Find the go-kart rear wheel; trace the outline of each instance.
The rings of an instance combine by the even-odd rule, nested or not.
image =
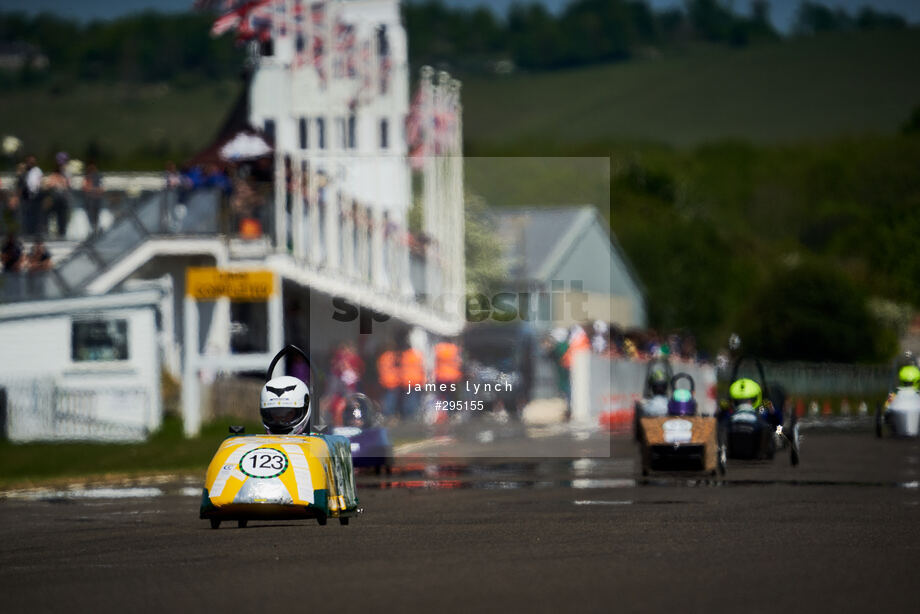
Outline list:
[[[248,519],[242,519],[237,522],[239,528],[243,529],[247,527],[248,523]]]
[[[340,517],[339,519],[340,525],[348,525],[349,523],[350,518],[348,517]]]
[[[316,517],[316,519],[319,525],[324,526],[327,524],[327,516],[323,513],[322,513]]]
[[[210,521],[210,525],[211,529],[219,529],[221,522],[221,520],[216,518],[211,518]]]

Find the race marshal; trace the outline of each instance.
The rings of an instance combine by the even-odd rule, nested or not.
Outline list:
[[[274,294],[274,274],[270,271],[259,270],[241,271],[222,270],[214,267],[188,267],[186,271],[186,294],[198,300],[215,300],[222,297],[226,297],[234,301],[265,301]]]

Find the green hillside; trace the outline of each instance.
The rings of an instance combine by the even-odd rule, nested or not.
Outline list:
[[[165,84],[132,86],[119,84],[78,85],[71,89],[37,88],[19,89],[0,93],[0,135],[14,134],[23,141],[25,150],[36,153],[49,165],[55,151],[66,150],[77,157],[98,157],[103,169],[161,169],[167,159],[185,159],[207,144],[214,135],[240,91],[241,82],[227,81],[178,88]]]
[[[727,138],[763,143],[821,140],[846,135],[893,134],[920,101],[920,30],[834,34],[740,48],[694,46],[654,60],[637,60],[574,70],[495,77],[464,76],[464,129],[468,151],[475,154],[513,149],[529,155],[543,155],[542,144],[553,144],[552,152],[563,155],[587,143],[655,142],[683,146]],[[220,83],[132,86],[96,84],[67,88],[46,86],[5,90],[0,96],[0,134],[16,134],[29,148],[49,160],[54,150],[65,149],[83,156],[90,143],[97,143],[107,167],[160,167],[164,158],[186,156],[208,141],[233,101],[240,84],[233,81]]]
[[[605,141],[652,141],[683,146],[719,139],[741,139],[764,143],[853,135],[893,133],[907,118],[912,108],[920,103],[920,29],[902,31],[836,34],[732,49],[721,47],[694,47],[679,55],[565,71],[489,78],[469,78],[464,81],[465,138],[475,151],[515,141],[577,143]]]

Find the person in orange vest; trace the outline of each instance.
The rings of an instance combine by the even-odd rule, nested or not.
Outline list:
[[[560,359],[560,365],[565,370],[567,384],[566,388],[567,416],[571,411],[572,395],[571,372],[575,355],[579,353],[590,351],[591,347],[590,340],[584,329],[581,325],[575,324],[571,328],[569,334],[566,348]]]
[[[556,374],[557,393],[567,400],[570,395],[570,382],[569,371],[562,363],[562,358],[568,350],[568,333],[566,329],[562,327],[556,327],[544,339],[542,345],[544,354],[553,364]]]
[[[416,385],[424,387],[427,380],[424,361],[424,357],[421,352],[407,345],[400,355],[400,363],[404,396],[403,398],[401,417],[410,419],[416,416],[424,392],[416,389]]]
[[[434,350],[435,362],[434,377],[440,391],[442,385],[446,386],[446,391],[440,393],[444,398],[455,399],[462,375],[462,365],[460,349],[457,344],[445,341],[435,345]]]
[[[399,357],[394,344],[390,342],[384,346],[384,350],[377,359],[378,382],[383,390],[382,407],[384,416],[388,419],[395,417],[398,404],[402,375],[399,362]]]
[[[571,371],[571,369],[575,354],[581,352],[591,350],[591,345],[590,340],[584,329],[581,325],[576,324],[572,326],[568,341],[568,347],[561,359],[562,366]]]

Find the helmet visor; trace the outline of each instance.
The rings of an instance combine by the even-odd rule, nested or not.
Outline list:
[[[370,401],[362,394],[357,394],[349,398],[342,418],[344,426],[369,427],[373,421],[374,417],[373,408]]]
[[[290,428],[294,426],[303,419],[306,414],[307,409],[306,404],[302,407],[263,407],[260,411],[263,423],[270,428]]]
[[[739,398],[733,399],[733,405],[736,411],[754,411],[754,407],[757,401],[756,397],[750,397],[748,398]]]
[[[912,365],[902,367],[899,371],[900,384],[903,386],[910,386],[915,385],[920,378],[920,369]]]

